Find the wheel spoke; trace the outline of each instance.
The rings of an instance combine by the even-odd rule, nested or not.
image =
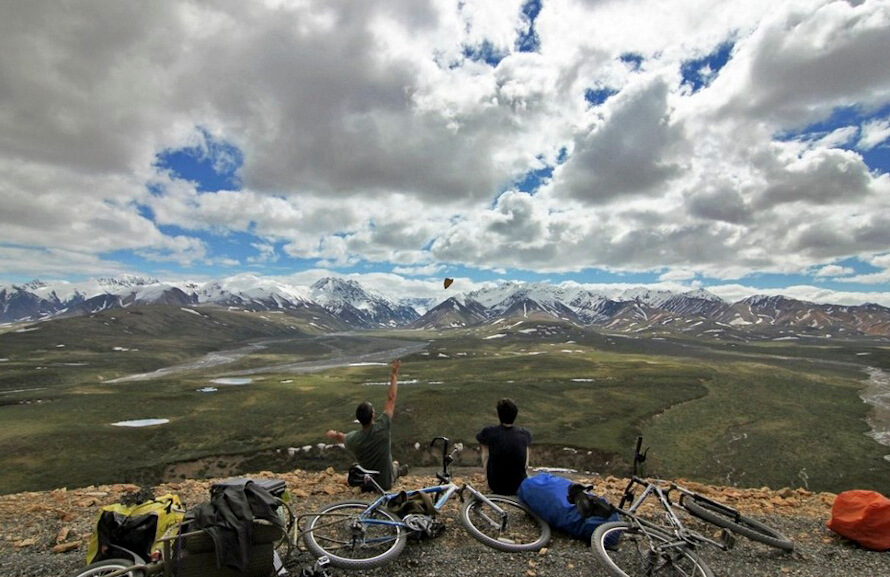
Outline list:
[[[387,512],[379,509],[367,511],[368,504],[358,502],[346,502],[330,506],[308,521],[304,537],[305,545],[317,556],[329,556],[332,566],[350,569],[369,568],[381,565],[399,554],[404,546],[406,535],[404,529],[395,517]]]
[[[485,544],[506,551],[535,550],[540,549],[549,541],[550,531],[548,525],[513,498],[490,495],[485,497],[498,508],[493,507],[481,499],[474,499],[466,504],[462,511],[462,522],[471,535]]]
[[[711,577],[711,571],[684,542],[678,541],[659,531],[651,529],[646,529],[626,523],[606,523],[595,532],[593,539],[597,552],[612,575],[623,577]]]

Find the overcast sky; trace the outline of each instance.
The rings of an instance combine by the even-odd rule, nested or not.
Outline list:
[[[773,291],[820,302],[890,302],[890,0],[288,0],[246,1],[29,0],[0,2],[0,284],[142,273],[162,279],[219,278],[246,272],[303,283],[327,274],[349,275],[391,295],[432,291],[448,275],[464,290],[502,279],[704,287],[729,299]]]

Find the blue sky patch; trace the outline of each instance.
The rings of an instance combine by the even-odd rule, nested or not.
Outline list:
[[[530,170],[523,175],[523,177],[514,181],[514,185],[519,191],[533,194],[541,186],[542,182],[551,178],[553,173],[554,167],[546,164],[543,156],[538,156],[537,159],[546,165],[542,168]],[[559,152],[556,162],[557,165],[563,164],[568,157],[568,152],[566,147],[562,147]],[[492,206],[496,206],[496,199]]]
[[[202,139],[202,144],[178,149],[165,150],[156,156],[155,166],[168,171],[176,178],[196,182],[198,192],[213,192],[221,190],[239,190],[241,186],[239,171],[243,163],[243,155],[239,148],[228,142],[217,140],[205,129],[199,128],[198,131]]]
[[[515,186],[520,191],[530,193],[534,193],[540,186],[543,181],[549,179],[552,175],[553,171],[553,167],[547,166],[543,168],[527,172],[522,179],[516,181]]]
[[[633,53],[624,53],[619,56],[619,60],[623,63],[627,65],[631,70],[636,71],[640,69],[644,60],[643,56],[639,54]]]
[[[618,93],[617,90],[606,87],[602,88],[592,89],[586,89],[584,96],[586,101],[592,106],[597,106],[602,104],[610,97]]]
[[[846,127],[855,127],[858,131],[848,141],[836,143],[838,148],[857,152],[871,171],[885,174],[890,173],[890,140],[886,139],[879,143],[865,143],[863,139],[866,127],[876,123],[890,123],[890,104],[877,110],[865,112],[856,107],[837,107],[828,118],[810,125],[798,131],[789,131],[776,134],[775,139],[782,141],[797,141],[808,142],[822,139],[836,130]]]
[[[527,30],[521,33],[517,39],[515,47],[518,52],[537,52],[540,48],[540,40],[535,28],[535,21],[542,8],[541,0],[527,0],[523,5],[521,9],[523,20],[529,23]]]
[[[890,145],[885,144],[882,146],[866,151],[860,151],[864,161],[871,171],[886,174],[890,173]]]
[[[729,60],[734,43],[730,42],[725,42],[718,46],[713,52],[702,58],[685,61],[681,65],[681,72],[682,78],[681,85],[689,86],[694,93],[709,85]]]
[[[154,214],[153,210],[149,207],[145,205],[141,204],[136,205],[139,216],[148,220],[154,221]]]
[[[495,68],[508,54],[499,51],[489,40],[484,40],[481,45],[473,46],[464,46],[463,54],[467,58],[473,61],[481,61]]]

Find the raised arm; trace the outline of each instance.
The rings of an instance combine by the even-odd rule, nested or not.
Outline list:
[[[390,383],[388,388],[387,397],[383,412],[392,418],[394,414],[394,410],[397,396],[398,384],[397,378],[401,363],[398,359],[394,361],[390,377]]]
[[[345,433],[333,430],[327,430],[326,436],[332,439],[338,443],[343,443],[345,439]]]

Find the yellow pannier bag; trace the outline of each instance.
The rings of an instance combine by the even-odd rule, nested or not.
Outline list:
[[[122,558],[122,548],[137,555],[144,561],[149,560],[153,551],[161,549],[160,540],[164,537],[177,534],[185,514],[185,510],[178,496],[174,494],[167,494],[136,505],[113,504],[102,507],[96,520],[87,555],[87,564],[111,558]]]

